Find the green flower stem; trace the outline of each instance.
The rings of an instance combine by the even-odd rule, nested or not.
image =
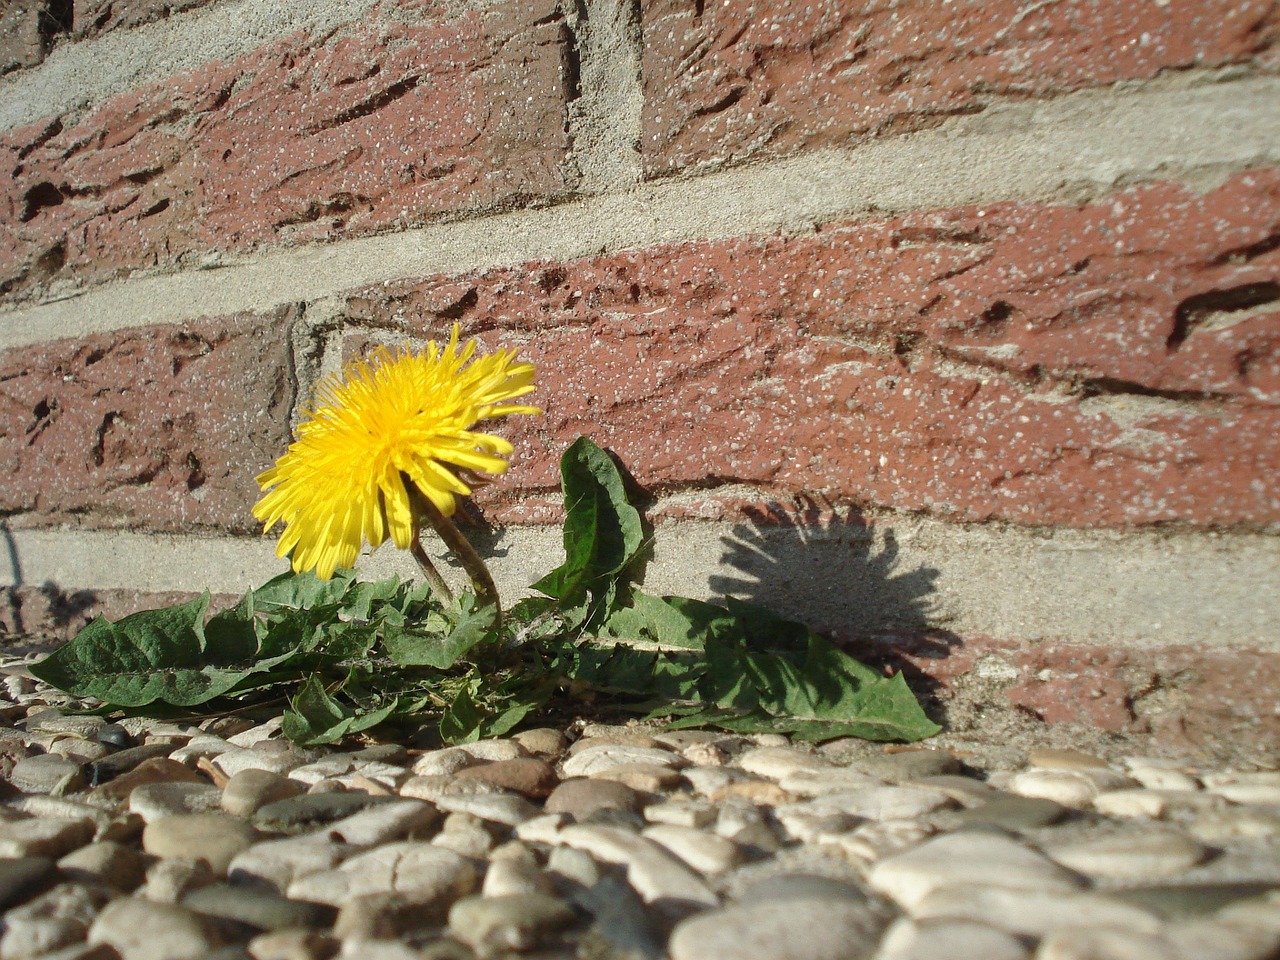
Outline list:
[[[482,604],[494,607],[494,632],[501,635],[502,619],[502,610],[497,589],[486,565],[470,544],[448,517],[441,513],[434,503],[409,483],[411,506],[416,516],[426,520],[463,565],[476,591],[477,600]],[[419,544],[414,555],[421,566],[424,562],[425,556]],[[415,545],[418,536],[415,529]],[[437,588],[431,580],[433,589]]]
[[[420,526],[415,522],[410,551],[426,578],[433,592],[440,601],[445,604],[451,604],[454,600],[453,592],[434,565],[425,551],[421,543]]]

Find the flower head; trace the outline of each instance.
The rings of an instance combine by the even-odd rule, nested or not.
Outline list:
[[[294,571],[312,570],[327,580],[338,566],[352,567],[364,541],[374,548],[390,537],[401,550],[410,547],[417,522],[406,480],[448,517],[456,510],[456,497],[471,493],[456,471],[503,473],[513,446],[503,438],[470,429],[480,421],[520,413],[540,413],[537,408],[508,402],[534,390],[534,366],[516,361],[514,349],[477,357],[474,340],[459,348],[457,324],[446,347],[431,341],[423,353],[378,351],[371,361],[354,361],[344,370],[344,379],[330,378],[319,385],[318,403],[298,429],[297,439],[273,467],[255,478],[265,493],[252,510],[267,532],[277,521],[285,525],[276,551],[281,558],[291,553]]]

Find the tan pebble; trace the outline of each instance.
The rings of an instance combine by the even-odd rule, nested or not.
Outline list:
[[[764,806],[775,806],[796,801],[798,798],[773,782],[760,780],[743,780],[728,784],[715,791],[710,798],[713,802],[719,803],[730,797],[738,797],[749,801],[754,804]]]

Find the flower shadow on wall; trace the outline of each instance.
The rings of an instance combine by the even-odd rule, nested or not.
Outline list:
[[[893,527],[872,522],[856,509],[840,513],[802,494],[791,510],[775,502],[747,509],[749,521],[737,524],[722,540],[722,564],[734,572],[708,578],[712,592],[758,604],[784,616],[802,618],[865,664],[904,675],[935,720],[940,711],[938,682],[915,665],[916,660],[945,659],[964,641],[944,627],[947,617],[936,596],[941,571],[928,565],[902,570],[899,545]]]

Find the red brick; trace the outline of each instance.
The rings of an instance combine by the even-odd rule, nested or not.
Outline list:
[[[50,25],[47,16],[48,0],[10,0],[0,12],[0,74],[39,64],[45,56],[47,30]]]
[[[14,526],[40,526],[66,521],[85,527],[127,527],[187,533],[204,529],[247,532],[258,528],[249,512],[259,493],[253,477],[272,463],[287,447],[289,411],[294,398],[287,332],[292,311],[283,309],[267,316],[244,316],[183,326],[142,328],[0,353],[0,513],[13,515]]]
[[[26,585],[0,588],[0,637],[12,636],[20,640],[31,637],[49,641],[70,639],[98,615],[117,620],[136,612],[188,602],[200,594],[193,592],[151,592],[121,589],[63,589],[52,582],[38,586]],[[229,594],[213,594],[209,610],[216,612],[232,605],[239,597]]]
[[[760,0],[750,3],[705,3],[701,0],[642,0],[644,105],[642,147],[646,172],[656,176],[693,165],[788,153],[811,146],[848,144],[880,133],[916,130],[949,115],[978,112],[998,97],[1044,96],[1129,79],[1149,78],[1169,69],[1242,62],[1263,53],[1273,60],[1280,29],[1280,11],[1268,0],[1170,0],[1166,3],[1114,3],[1080,0],[1043,3],[1026,0],[904,0],[890,4],[839,0]]]
[[[742,483],[780,500],[797,493],[960,520],[1099,527],[1174,521],[1201,525],[1274,524],[1280,520],[1280,207],[1280,170],[1241,174],[1205,196],[1168,183],[1136,188],[1086,206],[1016,203],[922,213],[827,228],[811,235],[687,243],[576,261],[382,286],[350,296],[344,309],[353,320],[429,336],[444,333],[455,317],[490,346],[511,342],[539,366],[541,418],[515,418],[501,428],[518,444],[513,469],[483,501],[518,520],[520,498],[555,489],[557,457],[582,433],[615,450],[642,485],[657,493],[681,492],[691,515],[715,515],[699,498],[739,497]]]
[[[175,14],[213,5],[227,0],[74,0],[72,33],[77,39],[92,38],[115,30],[135,27],[167,18]]]
[[[1248,648],[1213,648],[1174,645],[1136,648],[1074,643],[1022,644],[996,638],[932,633],[871,638],[849,642],[849,651],[869,663],[905,674],[912,689],[927,694],[954,731],[963,724],[962,715],[974,713],[979,731],[990,722],[990,711],[1010,708],[1051,725],[1075,725],[1097,731],[1148,735],[1169,748],[1200,750],[1217,757],[1228,743],[1233,750],[1270,752],[1280,737],[1280,714],[1276,709],[1275,691],[1280,684],[1280,662],[1273,652]]]
[[[443,3],[398,4],[327,36],[294,35],[230,62],[210,64],[156,85],[117,96],[68,130],[52,119],[0,136],[0,167],[9,175],[0,195],[0,291],[19,291],[55,278],[100,279],[134,268],[197,261],[212,251],[244,251],[261,244],[340,238],[557,194],[566,188],[559,166],[566,156],[566,31],[549,0],[454,16]]]

